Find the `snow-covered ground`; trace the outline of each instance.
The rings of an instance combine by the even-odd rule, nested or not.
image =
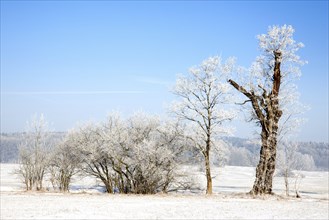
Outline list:
[[[284,197],[284,186],[282,178],[276,177],[274,181],[274,191],[278,196],[253,198],[244,194],[249,191],[253,183],[255,169],[248,167],[233,167],[217,168],[213,170],[213,174],[217,175],[214,179],[214,196],[204,196],[203,192],[191,193],[178,193],[150,195],[109,195],[101,192],[102,188],[99,182],[91,178],[76,178],[72,184],[71,193],[61,194],[63,193],[47,192],[40,193],[34,192],[26,192],[18,177],[13,172],[17,166],[12,164],[1,164],[1,177],[0,181],[1,209],[0,219],[328,219],[329,213],[328,186],[328,172],[301,172],[305,176],[301,181],[300,190],[302,199]],[[197,169],[190,168],[196,179],[201,181],[201,187],[205,179]],[[50,187],[49,183],[45,183],[46,187]],[[291,189],[293,194],[293,185]]]

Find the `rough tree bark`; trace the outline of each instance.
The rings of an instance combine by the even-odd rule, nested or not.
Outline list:
[[[211,104],[209,98],[210,94],[208,92],[207,95],[207,101],[208,105],[207,114],[208,112],[207,119],[207,125],[206,123],[207,133],[206,146],[204,154],[205,160],[206,175],[207,181],[207,187],[206,194],[211,195],[212,193],[212,181],[210,163],[210,155],[211,141],[211,137],[212,133],[211,132],[212,126],[211,115],[212,117],[211,111],[211,107],[210,109]],[[209,87],[209,91],[211,90]]]
[[[207,186],[206,193],[207,195],[211,195],[212,193],[212,181],[210,165],[210,159],[209,154],[210,150],[208,150],[205,153],[205,166],[206,170]],[[209,147],[207,147],[207,149],[211,148]]]
[[[275,61],[272,80],[273,82],[271,91],[267,91],[263,87],[259,86],[263,91],[263,95],[256,95],[253,90],[248,91],[234,81],[230,79],[229,82],[233,87],[246,96],[251,103],[256,117],[261,126],[261,141],[260,158],[256,170],[256,176],[253,187],[250,193],[255,195],[262,194],[272,194],[272,187],[273,175],[275,170],[277,146],[277,139],[278,125],[282,112],[279,107],[279,101],[278,97],[280,89],[281,79],[281,70],[280,70],[282,55],[281,51],[274,51],[274,57]]]

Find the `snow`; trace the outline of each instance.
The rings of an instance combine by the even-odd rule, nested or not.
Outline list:
[[[123,195],[102,193],[102,185],[93,178],[75,178],[71,188],[71,193],[59,193],[51,191],[39,192],[25,192],[23,186],[17,176],[12,172],[18,165],[10,164],[1,164],[1,182],[0,186],[1,204],[1,210],[0,219],[328,219],[329,214],[328,185],[328,172],[301,172],[306,177],[301,180],[300,190],[302,199],[284,197],[284,186],[282,178],[276,177],[273,185],[276,196],[253,198],[245,194],[252,187],[255,169],[251,167],[227,167],[213,169],[213,173],[218,175],[214,178],[214,196],[205,196],[203,192],[191,193],[178,193],[150,195]],[[190,168],[198,179],[202,182],[204,178],[197,169]]]

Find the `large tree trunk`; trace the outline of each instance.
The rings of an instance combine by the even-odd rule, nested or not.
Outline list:
[[[267,133],[265,129],[262,129],[261,137],[262,141],[262,145],[260,151],[260,157],[259,162],[256,169],[256,176],[253,187],[251,191],[252,194],[261,194],[265,192],[265,179],[266,175],[267,160],[269,152],[268,153],[267,138]]]
[[[281,82],[281,70],[280,70],[282,55],[281,51],[274,51],[275,62],[273,72],[273,82],[272,89],[269,93],[264,87],[259,86],[263,91],[263,95],[256,95],[253,90],[248,91],[233,80],[229,80],[229,83],[240,92],[246,96],[251,103],[256,117],[262,127],[261,136],[261,140],[260,159],[256,169],[256,176],[253,187],[250,193],[255,195],[262,194],[272,194],[272,187],[273,177],[275,170],[276,159],[277,143],[277,137],[278,125],[282,112],[279,107],[279,93]]]
[[[272,194],[272,188],[273,176],[275,171],[276,157],[276,132],[267,133],[269,132],[263,130],[262,133],[262,144],[260,152],[260,159],[256,169],[256,178],[252,189],[250,193],[255,195],[262,194]]]
[[[279,108],[279,105],[277,95],[271,94],[268,98],[265,94],[266,99],[265,100],[267,108],[265,108],[266,122],[265,119],[262,123],[262,131],[261,135],[262,143],[260,154],[260,160],[256,170],[256,179],[254,183],[253,189],[251,191],[252,194],[272,194],[272,187],[273,177],[275,170],[276,161],[277,145],[277,137],[278,125],[282,112]]]
[[[277,137],[276,130],[275,132],[271,132],[269,139],[270,144],[269,145],[269,153],[267,163],[265,178],[265,194],[272,194],[272,186],[273,178],[275,170],[276,161],[277,143]]]

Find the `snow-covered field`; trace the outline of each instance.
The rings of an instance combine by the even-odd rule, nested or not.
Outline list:
[[[253,198],[244,194],[250,190],[254,179],[254,168],[246,167],[233,167],[217,168],[213,170],[214,175],[218,174],[214,180],[214,196],[205,196],[202,192],[196,193],[178,193],[151,195],[109,195],[101,192],[102,188],[96,180],[91,178],[85,179],[75,179],[71,188],[71,193],[61,194],[63,193],[47,192],[40,193],[34,192],[25,192],[24,188],[19,179],[13,172],[17,165],[9,164],[1,164],[1,182],[0,186],[1,204],[1,210],[0,219],[328,219],[329,214],[328,185],[328,172],[301,172],[305,177],[301,180],[300,191],[302,199],[284,197],[284,186],[282,178],[276,177],[274,181],[274,192],[278,196]],[[198,179],[203,183],[203,177],[198,170],[190,168]],[[45,187],[50,187],[49,183],[45,183]]]

